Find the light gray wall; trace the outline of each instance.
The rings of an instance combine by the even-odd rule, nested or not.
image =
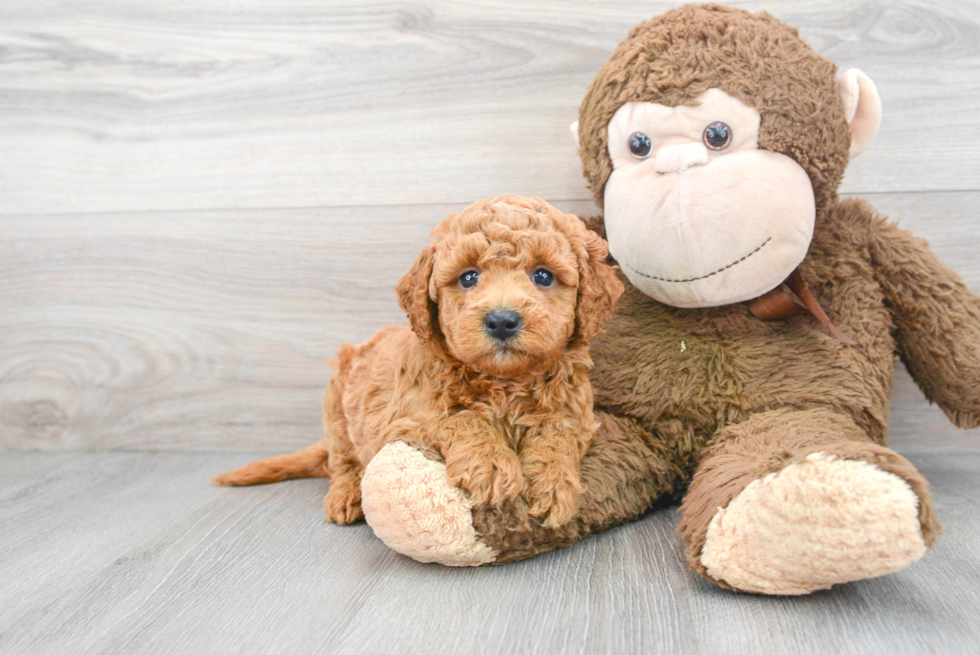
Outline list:
[[[0,7],[0,447],[47,449],[285,449],[319,438],[320,397],[328,375],[326,360],[343,340],[361,340],[385,324],[403,321],[392,289],[440,218],[476,199],[503,192],[538,195],[571,212],[594,212],[567,128],[595,71],[632,25],[673,5],[661,2],[337,3],[293,0],[89,1],[5,0]],[[796,26],[815,48],[845,68],[859,67],[877,81],[885,116],[877,140],[848,170],[843,191],[863,196],[932,242],[934,249],[980,292],[980,232],[976,218],[980,195],[980,7],[977,2],[784,2],[737,2],[748,9],[766,9]],[[892,417],[893,439],[909,448],[977,444],[976,434],[953,430],[901,372]]]

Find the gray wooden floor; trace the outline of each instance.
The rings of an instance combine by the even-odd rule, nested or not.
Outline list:
[[[362,340],[384,324],[403,321],[392,289],[440,218],[481,197],[506,192],[540,196],[571,212],[595,212],[567,128],[594,73],[632,25],[675,4],[653,0],[546,0],[371,2],[348,0],[4,0],[0,5],[0,450],[0,548],[0,653],[366,652],[980,653],[980,431],[957,431],[924,399],[900,366],[890,419],[892,443],[929,477],[947,534],[922,562],[896,575],[801,599],[762,598],[724,593],[689,575],[681,560],[673,511],[660,512],[564,551],[500,568],[456,571],[421,565],[392,554],[362,525],[344,530],[321,522],[322,480],[235,491],[209,487],[208,476],[249,460],[252,452],[282,452],[317,440],[327,358],[343,340]],[[876,141],[849,169],[843,186],[930,241],[934,250],[980,293],[980,147],[980,1],[774,0],[735,3],[768,11],[800,27],[802,36],[843,68],[858,67],[877,81],[885,117]]]
[[[236,453],[61,453],[7,452],[0,461],[0,651],[6,654],[77,653],[672,653],[976,653],[980,647],[980,566],[979,454],[910,454],[910,458],[933,483],[946,534],[922,561],[902,572],[802,598],[784,599],[732,594],[713,587],[687,571],[676,533],[677,513],[664,510],[561,551],[498,568],[454,569],[416,563],[385,548],[364,523],[349,528],[325,524],[320,515],[325,481],[309,480],[255,488],[229,489],[208,486],[208,475],[247,461],[251,455]]]

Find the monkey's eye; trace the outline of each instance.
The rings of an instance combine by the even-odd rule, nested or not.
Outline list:
[[[721,150],[725,148],[730,144],[732,137],[732,130],[726,123],[719,121],[714,121],[705,128],[703,135],[703,142],[709,149],[716,150]]]
[[[460,286],[464,288],[469,288],[473,287],[477,284],[479,277],[479,272],[475,270],[469,270],[460,275],[459,282]]]
[[[629,146],[631,154],[638,159],[644,159],[648,157],[652,149],[652,143],[650,137],[644,133],[640,132],[635,132],[629,136]]]
[[[532,275],[532,280],[535,285],[543,287],[549,287],[553,285],[555,281],[554,274],[546,269],[542,268],[537,268]]]

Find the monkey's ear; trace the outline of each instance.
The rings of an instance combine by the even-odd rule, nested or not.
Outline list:
[[[858,69],[848,69],[839,80],[840,95],[843,102],[846,119],[849,125],[851,135],[850,158],[856,157],[864,151],[876,135],[881,119],[881,101],[875,85],[869,77]]]
[[[408,316],[412,329],[421,341],[425,342],[431,339],[437,327],[437,303],[429,296],[429,286],[434,264],[435,247],[431,243],[422,252],[409,272],[402,277],[396,287],[399,305],[405,311]]]
[[[617,300],[624,291],[624,286],[617,277],[616,268],[608,262],[608,244],[593,231],[585,230],[585,241],[579,255],[579,285],[576,318],[576,337],[580,342],[587,343],[601,334],[604,324],[614,311]]]
[[[580,147],[579,136],[579,121],[575,121],[570,125],[570,129],[572,137],[576,145],[576,147]]]

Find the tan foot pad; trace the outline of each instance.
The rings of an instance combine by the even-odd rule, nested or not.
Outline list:
[[[401,441],[385,445],[366,467],[361,484],[363,509],[366,520],[378,538],[395,551],[422,562],[433,562],[451,566],[476,566],[492,562],[498,554],[480,541],[472,523],[472,504],[465,492],[449,483],[445,464],[427,459],[421,452]]]
[[[797,595],[831,587],[836,584],[884,575],[898,570],[919,559],[926,551],[918,518],[918,497],[904,480],[863,461],[845,460],[815,452],[802,461],[751,483],[723,509],[719,509],[711,521],[700,560],[710,576],[742,591],[780,595]]]

